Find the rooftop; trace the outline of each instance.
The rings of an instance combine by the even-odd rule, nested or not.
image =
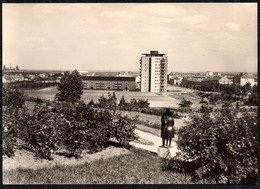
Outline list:
[[[150,51],[150,54],[146,53],[142,53],[142,55],[151,56],[162,56],[166,54],[159,54],[159,51]]]
[[[103,81],[135,81],[135,77],[114,77],[98,76],[82,76],[82,79],[84,80],[88,80]]]

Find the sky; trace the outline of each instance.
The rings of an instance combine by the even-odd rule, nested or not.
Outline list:
[[[152,50],[157,50],[161,53],[168,54],[168,70],[175,72],[200,72],[204,71],[235,72],[257,72],[257,3],[251,3],[123,3],[111,3],[55,4],[51,3],[47,4],[8,4],[2,3],[3,65],[11,66],[19,65],[21,69],[89,70],[127,71],[139,71],[140,58],[143,53],[148,53]]]

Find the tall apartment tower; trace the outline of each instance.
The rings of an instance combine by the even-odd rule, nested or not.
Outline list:
[[[168,63],[167,57],[165,54],[161,54],[160,55],[158,51],[150,51],[150,54],[143,53],[140,60],[140,68],[141,88],[141,92],[166,92],[167,90],[167,83]]]

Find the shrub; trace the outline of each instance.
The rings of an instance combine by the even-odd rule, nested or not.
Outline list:
[[[199,178],[215,178],[217,183],[230,184],[253,184],[257,183],[257,114],[253,112],[242,113],[238,117],[236,109],[232,108],[223,108],[210,114],[210,111],[204,111],[204,113],[199,115],[193,115],[187,125],[181,128],[178,133],[179,137],[177,142],[178,146],[182,152],[166,164],[169,168],[178,170],[183,169],[189,170]],[[189,164],[189,166],[184,166]]]
[[[190,107],[192,104],[192,102],[188,100],[184,99],[183,99],[179,105],[181,108],[186,107]]]
[[[57,83],[56,82],[50,83],[44,83],[37,81],[17,81],[19,82],[15,82],[13,83],[15,87],[19,88],[20,89],[40,89],[44,88],[49,87],[57,86]]]
[[[17,137],[24,141],[32,152],[39,158],[52,159],[52,153],[59,149],[65,149],[69,152],[71,156],[78,158],[83,150],[88,150],[91,152],[96,152],[109,145],[112,138],[116,139],[122,145],[128,146],[129,142],[136,139],[134,132],[135,124],[134,120],[127,118],[105,109],[95,109],[86,105],[84,102],[80,101],[78,103],[62,102],[56,102],[46,105],[45,103],[37,104],[31,113],[25,108],[23,108],[18,111],[13,112],[9,111],[4,111],[3,121],[4,137],[4,153],[12,155],[13,153],[13,143],[12,138]],[[9,133],[11,129],[13,132]]]
[[[128,146],[130,142],[137,139],[136,134],[135,136],[134,130],[136,127],[136,125],[135,124],[138,118],[136,117],[135,117],[132,119],[131,119],[126,116],[122,116],[121,114],[117,114],[116,118],[113,123],[112,125],[114,129],[113,137],[115,137],[115,138],[121,145]]]
[[[23,92],[14,86],[8,85],[7,85],[3,87],[2,96],[2,100],[3,106],[6,106],[12,109],[18,109],[22,107],[24,105],[25,101],[25,97]]]
[[[104,97],[103,95],[98,99],[98,103],[97,105],[98,107],[112,110],[115,112],[117,108],[117,98],[114,91],[112,94],[109,91],[108,93],[108,98]]]
[[[21,112],[19,118],[19,128],[17,128],[18,137],[27,143],[31,151],[35,152],[35,155],[40,158],[51,159],[51,155],[53,151],[57,149],[59,143],[59,139],[60,135],[56,132],[61,125],[64,125],[64,120],[61,119],[59,115],[56,114],[51,111],[51,107],[47,106],[44,104],[37,104],[31,115],[27,112]]]
[[[15,139],[12,134],[9,134],[8,131],[6,131],[2,130],[2,142],[3,140],[2,146],[3,144],[2,149],[2,153],[3,155],[7,155],[9,157],[15,156],[14,155],[15,150],[14,149],[16,140]]]
[[[95,104],[92,98],[91,100],[88,104],[88,106],[93,107],[95,106]]]
[[[14,130],[14,126],[13,121],[15,117],[14,114],[8,113],[5,111],[3,111],[2,120],[2,142],[3,140],[2,147],[2,151],[3,155],[8,155],[6,156],[10,157],[14,156],[14,149],[16,140],[15,139]]]
[[[124,94],[121,98],[118,106],[119,106],[119,109],[123,110],[127,109],[128,104],[126,100],[125,99]]]
[[[246,105],[257,106],[258,106],[258,86],[256,85],[254,85],[251,90],[251,93],[248,98],[246,102],[245,103]]]
[[[209,102],[212,104],[214,104],[218,101],[222,99],[220,94],[211,94],[209,98]]]

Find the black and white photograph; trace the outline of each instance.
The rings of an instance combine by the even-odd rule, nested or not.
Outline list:
[[[81,185],[136,184],[140,185],[157,184],[246,185],[258,186],[258,162],[257,158],[258,138],[258,76],[257,3],[146,3],[2,3],[2,185]]]

